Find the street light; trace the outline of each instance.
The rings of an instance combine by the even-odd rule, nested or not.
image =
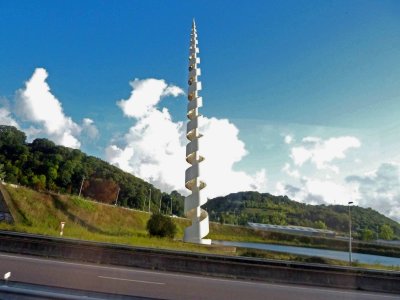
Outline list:
[[[349,203],[348,201],[349,215],[349,261],[350,267],[352,264],[352,245],[351,228],[351,204],[353,204],[353,203],[351,200]]]
[[[120,187],[118,187],[117,193],[115,201],[115,206],[117,206],[118,200],[120,189]]]
[[[151,202],[151,189],[149,189],[149,200],[148,211],[150,214]]]
[[[81,195],[82,190],[85,178],[83,175],[81,184],[78,197],[82,196]]]

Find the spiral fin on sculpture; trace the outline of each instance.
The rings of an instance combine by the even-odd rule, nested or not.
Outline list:
[[[187,138],[189,142],[186,147],[186,160],[191,166],[185,171],[185,187],[191,191],[191,194],[185,198],[185,205],[184,210],[187,217],[191,219],[192,225],[186,228],[184,234],[184,241],[188,242],[206,244],[211,244],[211,239],[203,239],[209,232],[209,220],[208,213],[200,207],[207,202],[207,197],[202,190],[207,186],[201,177],[201,163],[205,158],[199,154],[201,137],[198,129],[199,125],[199,109],[202,105],[202,98],[198,96],[201,89],[201,83],[197,78],[202,74],[198,66],[200,62],[196,26],[193,19],[192,31],[191,36],[189,58],[188,99],[187,116],[189,120],[187,124]]]

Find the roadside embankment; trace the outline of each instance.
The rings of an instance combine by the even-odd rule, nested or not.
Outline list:
[[[384,292],[400,293],[400,272],[390,272],[352,268],[300,263],[227,256],[162,250],[83,241],[78,240],[48,237],[37,235],[0,231],[0,251],[4,252],[35,255],[67,260],[82,261],[102,264],[119,265],[167,271],[199,274],[218,277],[224,277],[271,282],[311,285]]]
[[[3,192],[3,182],[0,181],[0,222],[4,221],[8,223],[13,223],[14,221],[7,204],[6,197],[9,197],[7,193]]]

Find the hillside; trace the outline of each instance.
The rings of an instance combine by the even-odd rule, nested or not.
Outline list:
[[[59,236],[60,228],[60,222],[66,222],[64,230],[64,237],[121,244],[187,251],[233,254],[232,249],[223,249],[201,245],[190,244],[182,242],[184,228],[188,226],[190,221],[182,218],[173,218],[178,230],[174,240],[163,238],[150,237],[147,233],[146,226],[150,213],[96,202],[81,197],[50,192],[38,192],[28,188],[9,184],[0,184],[0,189],[5,197],[5,201],[13,217],[15,222],[11,224],[0,222],[0,230],[9,230],[22,232],[42,234],[52,236]],[[346,251],[348,246],[347,241],[313,237],[302,237],[284,234],[259,231],[247,227],[224,225],[217,223],[210,223],[210,233],[208,237],[215,240],[257,242],[293,245]],[[357,252],[399,257],[399,248],[354,242],[352,251]],[[258,251],[246,249],[237,249],[236,255],[257,256],[268,258],[304,261],[305,258],[300,255],[294,255],[264,251]]]
[[[318,228],[327,228],[338,232],[347,233],[348,229],[348,207],[341,205],[309,205],[291,200],[286,196],[275,196],[267,193],[249,192],[242,192],[226,195],[228,196],[214,198],[205,205],[210,215],[210,220],[233,224],[246,225],[248,221],[259,223],[265,223],[281,225],[294,225]],[[355,206],[351,208],[352,222],[352,229],[358,238],[365,238],[365,231],[369,229],[373,233],[371,237],[374,238],[379,235],[383,225],[389,225],[392,229],[394,233],[394,238],[400,239],[400,224],[390,219],[370,208],[364,208]]]
[[[56,145],[47,139],[36,139],[31,143],[27,143],[25,134],[14,127],[0,125],[0,175],[6,182],[18,184],[40,191],[77,195],[82,187],[81,195],[103,203],[114,204],[118,198],[117,205],[140,210],[148,210],[150,197],[150,208],[152,212],[159,212],[183,216],[184,197],[175,191],[169,194],[162,192],[149,183],[110,164],[93,156],[89,156],[78,150]],[[222,223],[246,225],[248,221],[262,223],[299,225],[320,228],[327,228],[340,232],[348,232],[348,207],[339,205],[308,205],[291,200],[285,196],[276,196],[254,192],[241,192],[213,199],[207,203],[205,207],[209,212],[211,221]],[[356,238],[372,239],[379,235],[383,225],[388,225],[394,233],[393,237],[400,239],[400,224],[369,208],[352,207],[352,228]]]
[[[76,238],[86,240],[91,240],[151,247],[197,251],[204,251],[219,252],[200,245],[189,244],[181,242],[183,235],[184,228],[189,226],[189,220],[181,218],[173,218],[178,230],[174,240],[149,237],[145,226],[151,214],[143,211],[128,209],[112,205],[103,204],[80,197],[71,195],[66,195],[50,192],[38,192],[29,188],[7,184],[0,184],[0,188],[5,197],[5,201],[15,221],[12,225],[0,221],[0,229],[54,236],[59,236],[60,228],[60,222],[65,222],[64,237]],[[210,238],[220,238],[230,240],[248,239],[254,241],[262,241],[263,237],[255,231],[249,228],[227,226],[211,223],[211,229],[213,233]]]
[[[98,158],[87,155],[79,150],[58,146],[46,139],[36,139],[31,143],[27,143],[25,134],[14,127],[0,125],[0,175],[6,182],[18,184],[29,187],[39,191],[50,191],[78,195],[82,184],[82,195],[104,203],[114,203],[118,195],[118,205],[132,208],[141,209],[148,206],[148,200],[151,196],[151,211],[171,212],[176,215],[183,215],[183,199],[176,191],[169,194],[163,193],[152,185]]]

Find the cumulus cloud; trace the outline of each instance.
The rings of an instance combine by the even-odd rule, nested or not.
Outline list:
[[[106,156],[109,161],[127,171],[152,183],[164,191],[178,190],[184,193],[184,172],[189,165],[185,160],[185,148],[187,143],[185,123],[174,121],[166,107],[158,108],[159,103],[164,97],[171,96],[175,97],[184,93],[179,87],[167,84],[164,80],[153,79],[135,80],[130,83],[133,89],[129,99],[117,101],[117,105],[121,108],[125,116],[131,117],[136,121],[125,135],[121,145],[112,142],[106,150]],[[244,143],[238,137],[239,130],[227,119],[200,117],[200,131],[204,136],[200,139],[202,155],[206,158],[202,165],[202,173],[207,182],[207,195],[211,197],[241,190],[266,190],[266,171],[262,169],[252,175],[239,171],[234,170],[234,164],[242,159],[247,153]]]
[[[278,182],[276,187],[277,193],[284,194],[293,199],[297,201],[303,202],[309,204],[328,204],[326,203],[335,204],[345,204],[349,201],[353,199],[353,194],[350,187],[342,185],[330,180],[323,180],[303,177],[298,184],[285,184],[281,182]]]
[[[235,171],[234,164],[238,162],[247,155],[245,145],[238,137],[239,131],[236,126],[226,119],[207,118],[203,117],[201,121],[200,131],[205,135],[201,140],[202,152],[205,157],[203,172],[207,182],[208,193],[211,197],[225,195],[234,192],[248,190],[266,191],[266,184],[267,178],[265,169],[258,170],[254,175],[250,175],[242,171]]]
[[[346,178],[347,183],[355,184],[358,193],[357,200],[361,206],[370,207],[400,222],[400,166],[395,163],[384,163],[379,166],[379,168],[371,174],[368,174],[363,176],[353,175]]]
[[[74,148],[80,148],[80,143],[76,136],[80,133],[81,128],[69,117],[65,115],[60,101],[51,93],[49,85],[46,81],[48,74],[44,68],[37,68],[30,79],[25,84],[25,88],[18,90],[16,98],[17,110],[18,114],[26,120],[34,123],[39,126],[39,131],[47,135],[55,142],[62,145]]]
[[[291,144],[293,140],[293,136],[289,135],[286,135],[284,138],[284,142],[287,144]]]
[[[140,118],[147,114],[151,114],[156,109],[156,105],[160,102],[161,98],[169,96],[177,97],[179,95],[184,93],[183,90],[176,86],[168,85],[164,80],[160,80],[151,78],[143,80],[136,79],[129,83],[132,87],[132,91],[129,99],[125,100],[121,100],[117,102],[118,105],[126,116],[131,117]]]
[[[338,168],[331,163],[337,159],[342,159],[346,157],[346,153],[349,149],[361,147],[361,142],[356,137],[348,136],[344,136],[340,137],[334,137],[326,140],[316,137],[307,137],[303,139],[301,145],[292,148],[290,156],[296,166],[301,166],[308,161],[312,163],[319,169],[329,169],[337,173],[340,172]]]
[[[19,128],[19,126],[17,122],[12,116],[10,111],[5,107],[1,107],[0,110],[0,125],[3,125],[14,126],[17,128]]]
[[[289,176],[288,178],[290,183],[278,182],[276,186],[276,193],[285,194],[295,200],[310,204],[323,204],[327,203],[336,204],[345,204],[349,201],[354,200],[354,190],[339,178],[339,169],[333,162],[345,159],[348,151],[353,148],[361,147],[361,143],[357,138],[349,136],[332,137],[327,139],[323,139],[315,136],[307,136],[301,140],[301,142],[291,147],[290,152],[290,157],[292,161],[285,163],[281,170],[285,174]],[[314,172],[317,171],[316,176],[310,176],[310,172]],[[332,171],[337,174],[334,174],[324,171]],[[306,166],[304,165],[308,162],[312,163]]]
[[[82,124],[82,132],[87,135],[90,139],[94,140],[98,138],[99,134],[99,132],[97,128],[94,124],[94,122],[93,120],[88,118],[84,118]]]
[[[291,167],[289,163],[285,163],[284,167],[282,169],[283,172],[292,177],[296,178],[300,178],[300,174],[299,170],[293,169]]]
[[[66,116],[63,110],[61,102],[53,94],[47,82],[48,72],[43,68],[37,68],[29,80],[25,82],[25,87],[17,91],[16,96],[16,113],[24,120],[33,124],[26,131],[31,138],[38,136],[45,136],[51,139],[58,144],[73,148],[79,148],[81,144],[78,138],[82,130],[90,137],[94,138],[98,135],[98,131],[91,119],[84,119],[82,126],[74,122],[71,117]]]

